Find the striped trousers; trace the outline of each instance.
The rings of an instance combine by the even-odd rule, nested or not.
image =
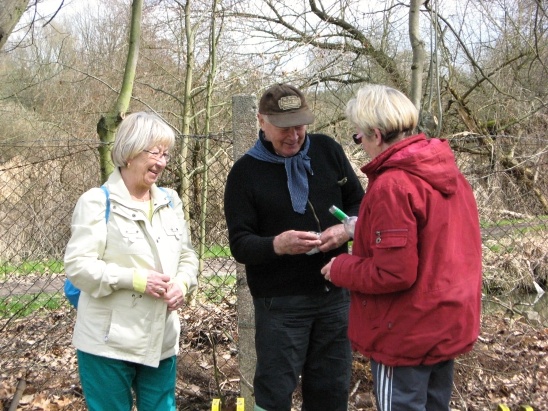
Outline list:
[[[371,367],[374,383],[374,391],[377,403],[377,410],[382,411],[449,411],[449,406],[453,384],[453,373],[454,361],[451,360],[432,365],[406,366],[393,367],[384,365],[371,359]]]

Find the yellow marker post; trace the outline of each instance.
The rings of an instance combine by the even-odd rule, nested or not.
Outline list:
[[[510,408],[505,404],[499,404],[497,410],[498,411],[510,411]]]
[[[214,399],[213,398],[211,411],[221,411],[221,400],[219,399]],[[244,411],[245,409],[244,403],[244,398],[237,398],[236,407],[236,411]]]
[[[519,411],[534,411],[533,407],[529,405],[521,405],[519,409]]]

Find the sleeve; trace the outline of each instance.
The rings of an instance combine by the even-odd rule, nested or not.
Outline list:
[[[252,187],[250,186],[253,174],[250,170],[246,170],[242,163],[237,161],[229,173],[224,194],[224,209],[228,232],[231,252],[236,261],[245,264],[257,265],[279,258],[274,251],[274,236],[259,236],[260,229],[258,212]]]
[[[183,228],[182,246],[180,252],[177,271],[176,275],[173,281],[180,286],[184,294],[191,293],[197,289],[198,283],[197,277],[199,264],[197,255],[192,245],[189,225],[184,216],[183,204],[176,191],[169,189],[170,192],[173,208]]]
[[[351,255],[345,254],[337,257],[334,261],[331,268],[331,281],[336,285],[366,294],[378,294],[398,292],[409,288],[416,282],[418,269],[418,256],[417,223],[408,194],[404,189],[396,185],[392,185],[383,190],[378,190],[368,194],[367,200],[368,216],[369,221],[361,222],[359,216],[358,223],[363,229],[359,237],[353,241],[361,243],[353,246],[360,250],[369,250],[367,256]]]
[[[107,234],[107,223],[105,217],[107,206],[104,192],[99,188],[93,188],[82,195],[77,202],[73,212],[71,227],[71,236],[65,250],[64,261],[67,278],[79,289],[88,293],[96,298],[107,296],[118,288],[133,288],[133,269],[119,266],[111,267],[112,263],[107,264],[102,258],[105,250]]]
[[[357,216],[359,211],[360,205],[364,195],[364,190],[360,180],[359,179],[341,146],[339,145],[341,153],[343,173],[346,178],[346,182],[341,187],[343,202],[343,211],[350,216]]]

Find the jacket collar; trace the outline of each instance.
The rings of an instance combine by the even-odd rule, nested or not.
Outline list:
[[[131,196],[122,178],[120,170],[117,166],[111,174],[105,184],[109,191],[111,199],[116,201],[126,206],[130,206],[132,202]],[[167,204],[170,202],[168,195],[163,191],[158,188],[156,184],[151,185],[151,195],[155,206]]]

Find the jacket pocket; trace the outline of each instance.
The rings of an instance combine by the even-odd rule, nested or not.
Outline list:
[[[407,243],[409,230],[404,228],[405,229],[392,229],[376,230],[375,233],[374,243],[373,246],[379,249],[398,248],[405,247]]]
[[[150,254],[150,246],[147,238],[139,225],[136,221],[127,222],[118,220],[116,223],[117,227],[109,230],[107,241],[107,247],[112,248],[113,251],[119,254],[128,255],[146,255]]]
[[[175,240],[178,241],[181,239],[182,235],[182,229],[177,225],[173,225],[175,224],[168,225],[164,224],[164,230],[166,234],[166,235]]]
[[[104,337],[104,342],[109,346],[116,349],[129,350],[130,352],[142,355],[146,350],[148,343],[152,321],[150,317],[151,313],[150,311],[147,313],[141,312],[141,316],[134,312],[127,312],[114,309],[110,318],[110,323]]]
[[[180,250],[181,246],[181,241],[183,237],[183,231],[179,224],[176,222],[167,221],[163,221],[162,225],[167,240],[168,246],[171,250],[176,251]]]

